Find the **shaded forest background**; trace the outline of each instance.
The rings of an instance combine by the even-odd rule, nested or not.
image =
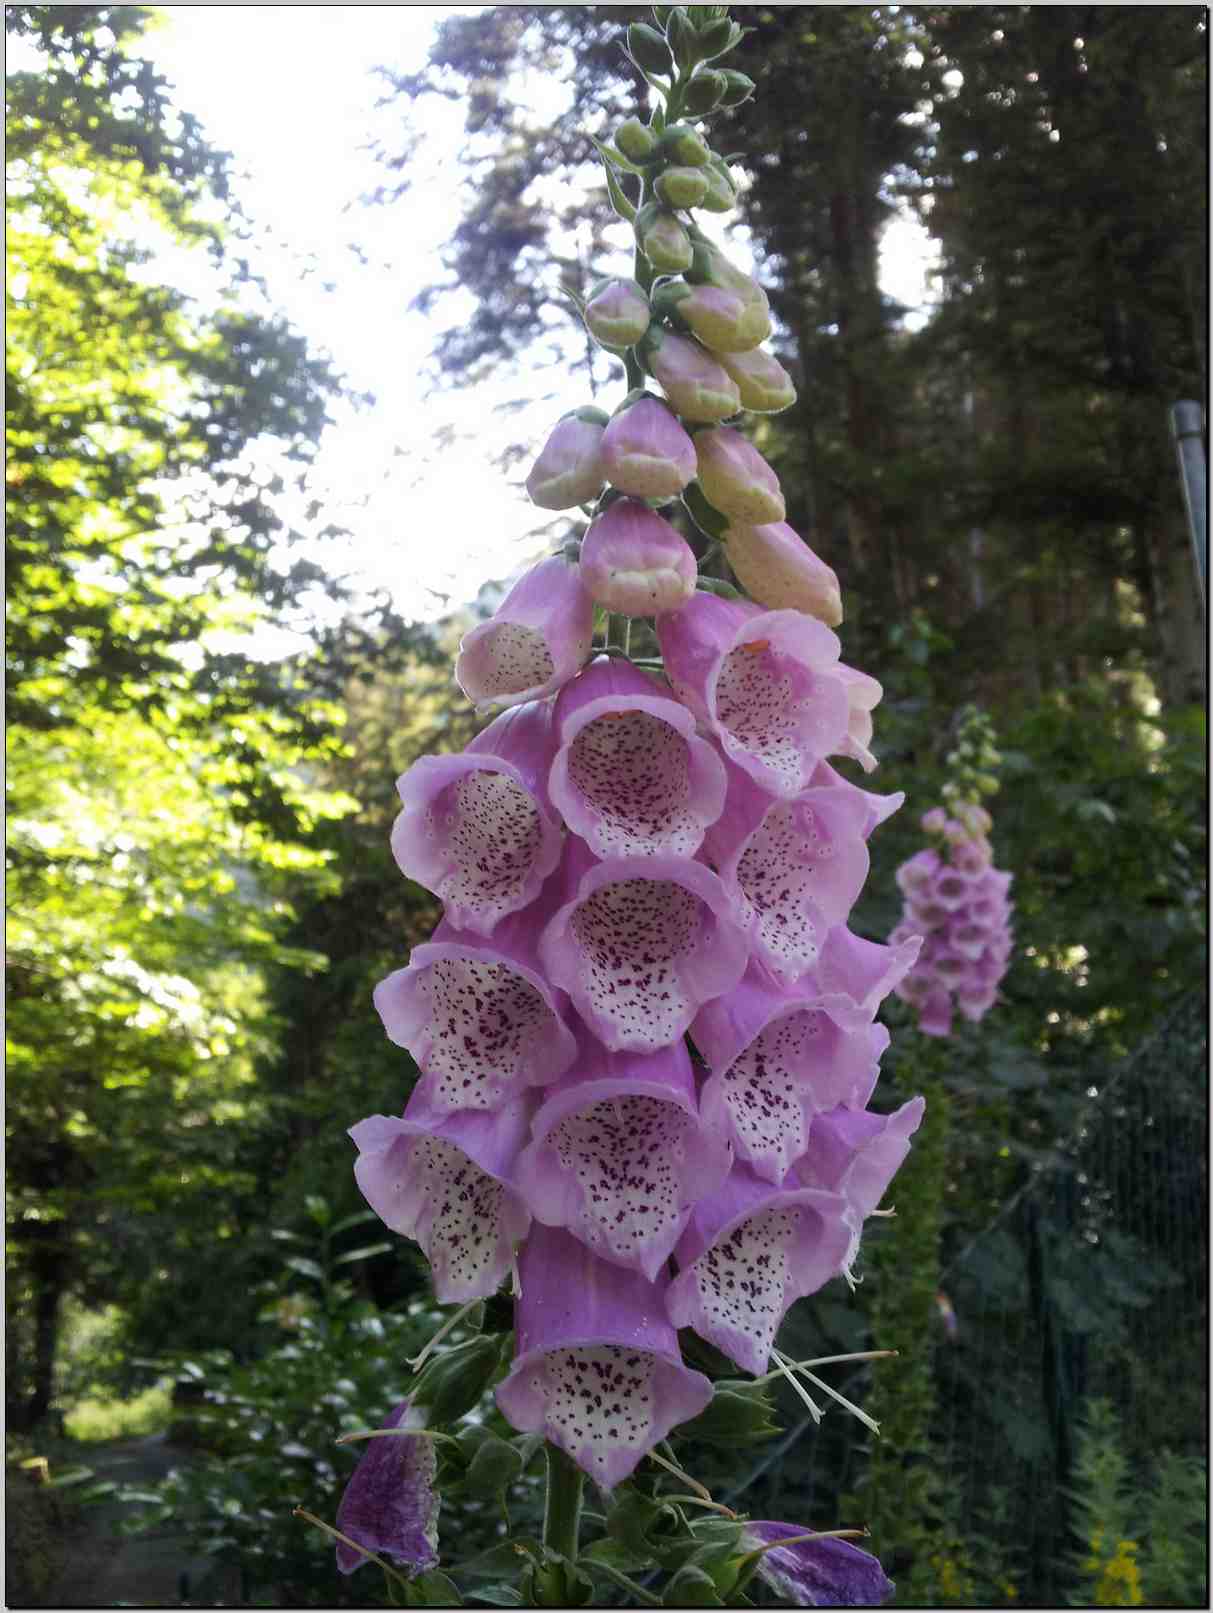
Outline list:
[[[84,1393],[129,1394],[163,1370],[223,1383],[252,1409],[223,1449],[246,1479],[225,1546],[285,1600],[356,1596],[258,1515],[272,1482],[250,1455],[257,1419],[299,1450],[295,1498],[330,1516],[341,1482],[324,1430],[364,1424],[393,1400],[407,1335],[425,1298],[421,1263],[360,1219],[345,1126],[402,1105],[415,1071],[383,1037],[369,993],[437,918],[431,897],[399,876],[387,851],[396,775],[422,751],[465,744],[475,725],[449,675],[451,648],[481,604],[422,629],[294,556],[281,495],[301,488],[340,381],[251,284],[226,164],[139,53],[140,7],[13,5],[5,25],[41,48],[43,67],[9,78],[8,559],[8,1419],[30,1441]],[[882,939],[899,916],[892,870],[916,845],[916,817],[936,801],[957,711],[974,701],[992,712],[1005,756],[994,833],[998,864],[1015,872],[1018,950],[996,1012],[943,1047],[926,1048],[893,1003],[885,1098],[929,1087],[942,1120],[899,1207],[898,1233],[920,1227],[913,1268],[874,1249],[887,1309],[928,1331],[939,1264],[1049,1165],[1111,1073],[1204,987],[1204,627],[1167,416],[1175,400],[1206,397],[1206,17],[1198,6],[733,7],[751,32],[734,61],[759,87],[717,140],[749,177],[739,210],[801,401],[757,433],[788,494],[789,519],[843,578],[845,658],[882,679],[876,787],[907,790],[909,806],[880,833],[857,929]],[[480,310],[437,342],[439,384],[472,388],[490,368],[547,359],[571,327],[559,288],[582,290],[608,259],[609,209],[585,134],[627,116],[648,93],[617,47],[634,7],[509,6],[445,20],[420,78],[385,72],[403,127],[378,202],[407,218],[411,121],[434,93],[466,104],[467,211],[427,301],[453,280],[477,293]],[[940,245],[937,304],[919,329],[879,286],[880,233],[901,204],[917,209]],[[307,622],[317,590],[348,602],[346,617],[297,658],[251,662],[232,635]],[[213,307],[173,290],[151,238],[210,255]],[[527,71],[567,81],[574,112],[541,125],[523,97]],[[887,1521],[906,1570],[931,1591],[923,1515]],[[1181,1445],[1192,1408],[1180,1398],[1144,1443]],[[1126,1270],[1170,1255],[1140,1242],[1121,1251]],[[1100,1278],[1103,1310],[1142,1305]],[[586,393],[621,379],[586,359]],[[923,1456],[925,1410],[899,1449]]]

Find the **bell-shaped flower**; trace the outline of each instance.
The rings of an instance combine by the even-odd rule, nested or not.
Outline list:
[[[727,560],[737,579],[752,600],[768,609],[796,609],[832,627],[838,626],[843,617],[840,589],[835,571],[818,558],[789,525],[781,521],[762,525],[731,525],[723,538]]]
[[[731,1150],[721,1136],[701,1123],[690,1057],[681,1040],[652,1055],[612,1054],[586,1033],[574,1068],[549,1090],[531,1125],[534,1139],[522,1152],[515,1172],[518,1186],[537,1222],[564,1227],[604,1260],[642,1272],[649,1281],[655,1281],[684,1229],[696,1199],[722,1185],[731,1165]]]
[[[612,487],[640,499],[675,498],[695,477],[697,464],[694,443],[664,402],[648,395],[627,406],[613,417],[603,433],[601,458],[604,474]]]
[[[410,1575],[425,1572],[438,1565],[437,1526],[441,1499],[435,1487],[437,1464],[435,1445],[431,1439],[400,1434],[370,1439],[345,1489],[336,1514],[336,1528],[351,1541],[404,1567]],[[405,1400],[396,1406],[381,1425],[383,1429],[422,1430],[425,1426],[425,1415]],[[371,1559],[345,1541],[338,1542],[336,1555],[339,1572],[348,1575]]]
[[[560,742],[549,776],[550,799],[568,825],[600,859],[662,852],[690,857],[700,848],[706,828],[718,819],[725,802],[725,768],[710,744],[697,735],[694,717],[670,693],[629,662],[604,657],[595,661],[557,697],[555,716]]]
[[[538,563],[515,584],[491,618],[464,635],[456,662],[456,678],[465,695],[482,710],[497,705],[514,705],[552,693],[576,674],[590,653],[593,630],[593,602],[584,587],[578,567],[561,556],[552,556]]]
[[[639,342],[647,330],[650,322],[650,305],[644,291],[634,280],[616,277],[599,283],[592,291],[584,309],[585,322],[592,336],[604,347],[617,351],[623,351]]]
[[[704,1122],[718,1127],[757,1176],[777,1185],[807,1148],[811,1123],[816,1113],[843,1103],[863,1107],[875,1086],[880,1056],[890,1040],[884,1026],[869,1024],[844,1029],[834,1021],[813,990],[777,988],[766,972],[752,964],[742,982],[726,995],[703,1006],[693,1023],[690,1035],[712,1072],[700,1096]]]
[[[813,1532],[807,1527],[783,1522],[747,1520],[741,1544],[751,1550],[766,1547],[757,1565],[757,1573],[788,1606],[798,1608],[837,1607],[877,1607],[887,1602],[895,1590],[876,1557],[839,1538],[804,1538]]]
[[[740,394],[736,384],[713,356],[694,340],[660,328],[652,328],[642,345],[648,369],[662,387],[673,409],[686,420],[696,423],[712,423],[728,418],[740,410]]]
[[[403,808],[392,827],[392,852],[401,871],[441,898],[448,919],[457,927],[487,936],[506,915],[531,904],[559,860],[562,841],[561,825],[547,805],[547,776],[556,745],[551,702],[530,702],[502,713],[458,755],[422,756],[397,782]]]
[[[863,835],[867,815],[864,802],[844,789],[811,787],[792,799],[771,798],[740,768],[730,763],[725,811],[706,837],[707,850],[723,882],[737,897],[739,915],[749,937],[754,956],[783,981],[796,981],[815,961],[829,931],[846,919],[866,880],[870,861]]]
[[[508,1377],[496,1390],[497,1405],[513,1427],[522,1432],[541,1432],[607,1491],[629,1476],[646,1454],[676,1426],[699,1415],[713,1398],[711,1381],[682,1364],[675,1331],[664,1316],[662,1285],[600,1259],[563,1229],[534,1225],[519,1258],[521,1292],[515,1307],[517,1354]]]
[[[874,728],[872,713],[882,697],[883,691],[879,682],[867,674],[839,663],[838,670],[846,685],[849,707],[847,738],[840,748],[840,754],[852,757],[860,762],[865,772],[870,772],[879,764],[869,748]]]
[[[923,941],[916,934],[894,946],[873,942],[856,935],[844,924],[830,930],[810,977],[822,1000],[822,1006],[839,1025],[848,1030],[871,1023],[881,1002],[909,974],[917,959]]]
[[[884,796],[864,790],[842,776],[826,762],[820,762],[809,781],[812,787],[830,787],[844,790],[863,805],[865,818],[862,834],[866,841],[874,831],[904,804],[905,792],[897,792]]]
[[[794,1301],[816,1291],[842,1271],[851,1237],[843,1196],[813,1188],[772,1186],[744,1166],[736,1165],[723,1187],[700,1200],[676,1249],[679,1272],[665,1294],[667,1315],[676,1327],[690,1327],[746,1371],[763,1375],[782,1317]]]
[[[717,738],[728,758],[744,769],[763,790],[782,797],[800,794],[820,759],[838,750],[846,739],[849,716],[847,688],[838,674],[838,639],[828,628],[796,611],[763,612],[759,607],[699,592],[680,612],[658,618],[656,628],[668,678],[676,695]]]
[[[672,288],[666,299],[677,317],[704,346],[717,355],[741,355],[757,348],[771,333],[771,322],[765,298],[745,298],[737,292],[704,284],[692,286],[683,284]],[[721,356],[722,367],[740,383],[727,359]]]
[[[791,1171],[795,1183],[841,1193],[846,1201],[852,1235],[845,1265],[849,1274],[859,1249],[862,1226],[878,1207],[910,1150],[910,1139],[920,1126],[925,1110],[925,1099],[916,1096],[891,1114],[875,1114],[859,1104],[844,1104],[814,1117],[807,1149]]]
[[[547,977],[568,994],[586,1025],[611,1051],[653,1052],[680,1038],[703,1003],[735,987],[746,967],[747,947],[732,900],[719,879],[702,863],[663,853],[596,862],[583,842],[569,837],[562,872],[565,900],[540,937],[540,954]]]
[[[678,609],[693,595],[698,571],[694,553],[679,532],[661,516],[636,499],[626,498],[615,501],[594,520],[583,540],[580,555],[581,576],[588,595],[601,608],[628,616],[652,616]]]
[[[413,948],[407,967],[393,973],[375,987],[374,1002],[390,1039],[410,1052],[423,1074],[412,1098],[435,1123],[459,1109],[494,1109],[518,1095],[527,1086],[549,1084],[567,1069],[576,1055],[576,1040],[566,1022],[567,1000],[547,982],[539,967],[536,943],[542,918],[538,909],[529,909],[504,921],[490,940],[457,932],[445,921],[438,926],[431,941]]]
[[[546,510],[561,511],[592,502],[600,493],[606,479],[601,459],[602,442],[608,418],[603,410],[587,406],[565,414],[553,429],[527,477],[526,488],[532,503]]]
[[[711,505],[737,524],[755,526],[784,521],[785,503],[776,474],[749,440],[739,431],[725,426],[697,432],[694,439],[700,488]]]
[[[531,1219],[521,1198],[509,1184],[518,1154],[526,1139],[533,1105],[517,1098],[495,1112],[461,1110],[434,1128],[413,1116],[412,1099],[402,1119],[377,1114],[356,1124],[349,1133],[359,1150],[354,1176],[368,1204],[390,1229],[419,1243],[430,1264],[435,1293],[440,1303],[460,1303],[493,1295],[513,1263],[514,1246],[526,1233]]]
[[[753,413],[780,413],[795,404],[797,393],[791,376],[773,355],[756,345],[749,351],[736,352],[720,351],[720,363],[738,386],[743,408]]]
[[[930,849],[923,849],[915,854],[898,868],[895,874],[895,880],[905,897],[913,899],[923,896],[931,889],[935,876],[943,865],[938,853]]]

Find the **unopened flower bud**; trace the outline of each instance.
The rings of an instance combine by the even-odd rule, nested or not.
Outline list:
[[[736,352],[720,349],[720,362],[738,386],[743,408],[758,413],[778,413],[795,403],[797,394],[790,375],[772,354],[755,345],[750,351]],[[706,292],[714,288],[696,288]]]
[[[687,86],[683,98],[684,109],[692,116],[704,116],[712,111],[719,105],[726,87],[722,74],[715,71],[707,71],[696,75]]]
[[[722,162],[715,160],[704,170],[707,176],[707,190],[703,200],[699,205],[701,209],[712,212],[723,213],[732,209],[736,201],[736,190],[727,168]]]
[[[725,552],[731,568],[751,599],[771,610],[794,608],[833,628],[842,621],[843,613],[838,579],[832,568],[822,561],[789,525],[779,522],[761,525],[730,525],[724,535]]]
[[[678,608],[694,594],[697,565],[693,552],[675,528],[639,500],[619,499],[591,524],[582,545],[580,567],[583,584],[595,603],[607,610],[630,616],[650,616]]]
[[[629,26],[627,33],[628,48],[636,63],[647,72],[663,75],[670,73],[671,61],[671,51],[663,35],[656,30],[643,23],[636,23]]]
[[[709,423],[728,418],[740,410],[740,395],[736,385],[711,354],[694,341],[669,331],[652,328],[645,342],[645,355],[649,370],[661,385],[676,412],[684,418],[696,423]]]
[[[691,265],[693,253],[690,239],[684,226],[674,214],[654,207],[651,212],[647,206],[636,219],[636,232],[642,251],[654,268],[661,273],[680,273]]]
[[[948,815],[942,807],[934,807],[923,814],[920,820],[920,827],[927,833],[944,833],[948,820]]]
[[[602,438],[601,464],[611,486],[640,499],[675,498],[695,476],[697,461],[693,442],[664,403],[648,396],[616,414],[607,427]]]
[[[644,292],[633,279],[616,278],[603,281],[593,289],[584,311],[585,322],[591,334],[604,347],[620,350],[630,347],[642,338],[650,322],[650,306]]]
[[[735,107],[741,105],[753,95],[756,87],[754,81],[745,74],[732,69],[720,69],[726,83],[726,87],[721,104],[727,107]]]
[[[655,188],[659,197],[671,208],[687,209],[699,206],[708,191],[709,170],[694,167],[676,166],[667,169],[657,177]]]
[[[638,118],[630,117],[618,127],[615,137],[615,145],[622,154],[634,162],[644,162],[656,149],[657,139],[652,130]]]
[[[675,7],[666,24],[666,38],[678,67],[684,71],[693,67],[698,59],[696,32],[685,10],[681,7]]]
[[[411,1405],[428,1409],[430,1424],[439,1426],[456,1421],[474,1407],[491,1384],[499,1369],[501,1340],[498,1336],[481,1334],[433,1357],[424,1369],[411,1394]]]
[[[755,526],[784,521],[785,505],[776,474],[749,441],[739,432],[729,428],[720,427],[698,433],[695,439],[700,487],[711,504],[739,524]]]
[[[766,306],[767,300],[765,291],[753,278],[737,268],[716,245],[696,230],[693,242],[694,248],[693,263],[686,277],[692,282],[710,285],[730,292],[747,302],[759,302]]]
[[[662,154],[672,163],[685,166],[702,167],[708,164],[711,154],[710,149],[701,135],[691,125],[679,123],[671,125],[665,130],[660,142]]]
[[[709,349],[720,354],[743,354],[757,347],[772,331],[766,300],[745,300],[735,292],[703,283],[692,287],[687,295],[678,299],[675,306],[676,317]]]
[[[596,499],[605,481],[600,461],[601,440],[608,418],[603,411],[588,407],[564,416],[554,428],[526,480],[528,495],[538,507],[550,510],[565,510]]]

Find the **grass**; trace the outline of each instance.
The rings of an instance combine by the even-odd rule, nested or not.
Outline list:
[[[145,1436],[167,1428],[172,1418],[170,1382],[165,1380],[150,1387],[129,1400],[86,1398],[79,1400],[65,1413],[64,1430],[69,1438],[82,1442],[95,1442]]]

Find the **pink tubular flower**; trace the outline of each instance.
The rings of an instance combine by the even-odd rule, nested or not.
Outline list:
[[[905,792],[896,792],[887,796],[882,796],[862,789],[843,777],[826,762],[821,762],[815,769],[810,781],[812,787],[840,788],[863,806],[865,817],[862,833],[865,840],[871,837],[872,832],[890,817],[905,803]]]
[[[628,1476],[647,1452],[676,1426],[702,1413],[713,1396],[710,1380],[682,1364],[675,1331],[663,1315],[662,1289],[639,1274],[605,1263],[563,1230],[535,1225],[519,1257],[521,1293],[515,1305],[517,1354],[508,1378],[496,1389],[497,1404],[512,1426],[522,1432],[542,1432],[607,1491]]]
[[[747,1521],[742,1545],[750,1550],[768,1546],[758,1563],[757,1574],[792,1608],[883,1606],[896,1589],[874,1556],[839,1538],[804,1538],[813,1532],[806,1526],[772,1521]]]
[[[686,420],[697,423],[716,422],[737,413],[740,408],[740,394],[736,384],[711,354],[696,342],[670,331],[652,328],[644,345],[649,370],[663,388],[674,410]]]
[[[791,1172],[796,1183],[841,1193],[846,1201],[852,1237],[845,1262],[848,1277],[858,1252],[863,1224],[880,1204],[892,1180],[909,1152],[911,1138],[921,1123],[925,1109],[924,1099],[916,1096],[889,1115],[873,1114],[860,1104],[844,1104],[814,1117],[807,1149]]]
[[[439,896],[453,925],[487,936],[504,916],[531,903],[560,858],[562,832],[547,803],[547,775],[555,745],[550,702],[530,702],[503,713],[459,755],[422,756],[397,782],[403,807],[392,830],[392,852],[402,872]]]
[[[567,413],[555,426],[527,478],[526,487],[532,502],[541,508],[554,511],[569,509],[596,499],[606,479],[601,456],[607,416],[599,409],[589,407]]]
[[[508,1182],[527,1134],[531,1105],[517,1099],[495,1112],[460,1111],[435,1128],[411,1116],[412,1099],[402,1119],[376,1115],[358,1123],[348,1132],[360,1151],[354,1174],[366,1201],[390,1229],[419,1243],[431,1266],[435,1294],[441,1303],[464,1302],[493,1295],[512,1264],[514,1244],[525,1235],[531,1218],[522,1201]]]
[[[812,974],[812,981],[822,1000],[822,1006],[839,1025],[847,1030],[871,1023],[881,1002],[913,968],[922,944],[920,936],[913,936],[893,946],[872,942],[856,935],[843,924],[830,930]]]
[[[705,1122],[719,1128],[756,1175],[777,1185],[808,1146],[810,1123],[817,1112],[845,1103],[861,1107],[869,1098],[877,1078],[878,1062],[890,1039],[883,1025],[853,1025],[846,1030],[836,1023],[813,990],[776,988],[766,973],[752,964],[739,987],[701,1008],[691,1028],[691,1036],[712,1072],[702,1091],[701,1108]]]
[[[744,435],[732,428],[717,427],[699,432],[694,437],[700,487],[709,502],[733,522],[751,526],[784,521],[785,504],[776,474]]]
[[[763,525],[732,525],[726,530],[723,541],[728,562],[741,585],[755,602],[769,609],[796,609],[832,627],[839,625],[843,617],[840,588],[836,574],[805,544],[792,527],[781,521]]]
[[[670,523],[637,499],[625,498],[612,503],[591,525],[581,545],[580,568],[583,584],[592,601],[607,610],[630,616],[651,616],[678,609],[694,594],[698,565],[688,544]]]
[[[612,418],[603,435],[601,450],[602,467],[609,484],[622,492],[644,500],[677,496],[696,476],[695,444],[663,401],[648,396],[633,403]]]
[[[757,346],[746,352],[720,352],[720,363],[738,386],[742,407],[753,413],[778,413],[792,406],[798,397],[791,376],[772,354]]]
[[[513,705],[550,694],[575,675],[590,653],[593,627],[593,604],[582,583],[578,567],[557,555],[539,562],[514,585],[491,619],[472,629],[462,640],[456,664],[456,679],[464,692],[481,710],[496,705]]]
[[[689,1326],[745,1370],[761,1376],[766,1370],[775,1335],[788,1307],[842,1272],[851,1235],[843,1196],[813,1188],[773,1186],[737,1164],[723,1188],[699,1201],[676,1251],[679,1271],[666,1292],[666,1313],[677,1328]]]
[[[726,754],[765,791],[785,798],[804,790],[818,761],[839,749],[846,741],[849,713],[847,689],[838,671],[838,639],[825,626],[795,611],[763,612],[759,607],[698,592],[680,612],[658,618],[656,629],[670,683],[676,695],[717,738]]]
[[[685,1045],[679,1041],[653,1055],[611,1054],[587,1034],[574,1069],[550,1089],[532,1124],[534,1140],[519,1156],[515,1180],[537,1222],[564,1227],[602,1259],[643,1273],[650,1282],[655,1281],[683,1231],[696,1198],[719,1187],[728,1173],[732,1157],[727,1143],[700,1122],[693,1072]]]
[[[598,858],[660,853],[692,856],[702,843],[705,829],[719,817],[725,801],[725,768],[709,743],[696,735],[694,716],[653,679],[627,662],[600,657],[560,693],[554,713],[560,742],[549,775],[550,799],[572,831],[581,836]]]
[[[411,1052],[423,1076],[413,1093],[413,1106],[425,1105],[424,1115],[435,1124],[459,1109],[494,1109],[531,1085],[545,1085],[566,1071],[576,1055],[576,1041],[565,1020],[567,1001],[540,974],[535,946],[539,921],[533,909],[503,921],[490,941],[459,933],[443,922],[430,942],[413,948],[408,966],[391,974],[375,987],[374,1001],[390,1040]]]
[[[878,761],[868,748],[873,735],[873,722],[872,713],[882,697],[883,691],[879,682],[867,674],[839,663],[838,670],[846,685],[849,708],[847,739],[840,747],[840,754],[852,757],[859,761],[865,772],[874,770]]]
[[[543,931],[539,952],[548,978],[567,993],[590,1030],[612,1051],[654,1052],[680,1038],[703,1003],[735,986],[745,969],[747,948],[731,899],[716,875],[699,862],[663,853],[597,863],[581,842],[569,840],[562,872],[565,902]]]
[[[399,1436],[370,1439],[343,1493],[336,1516],[336,1529],[370,1552],[389,1558],[415,1575],[438,1566],[437,1523],[441,1500],[434,1486],[437,1464],[434,1442],[428,1438]],[[424,1429],[426,1417],[404,1400],[395,1407],[381,1426],[385,1429]],[[370,1560],[367,1555],[341,1540],[336,1551],[339,1572],[348,1575]]]
[[[736,896],[740,918],[747,930],[754,957],[781,979],[793,982],[814,963],[829,930],[846,919],[866,880],[870,862],[863,835],[868,813],[860,792],[834,787],[811,787],[792,799],[772,799],[739,767],[728,763],[728,792],[724,813],[706,836],[707,849],[724,884]]]

